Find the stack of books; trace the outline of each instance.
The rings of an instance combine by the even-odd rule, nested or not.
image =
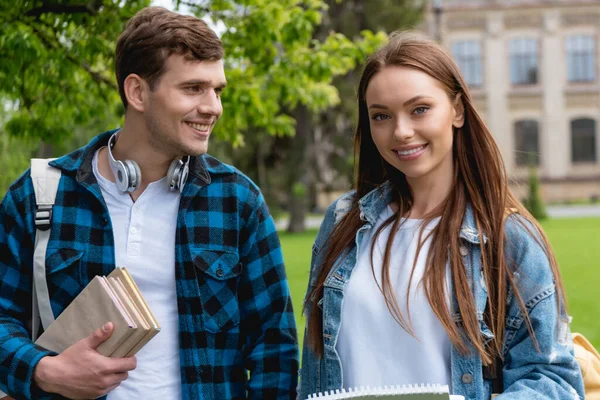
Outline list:
[[[49,350],[60,353],[79,340],[83,339],[108,322],[112,322],[114,328],[111,336],[104,342],[98,346],[97,351],[101,354],[108,357],[128,357],[134,355],[160,331],[160,327],[134,281],[126,269],[118,266],[108,277],[96,276],[42,334],[35,343]]]

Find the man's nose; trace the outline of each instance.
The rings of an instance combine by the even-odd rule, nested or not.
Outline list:
[[[222,114],[222,105],[220,95],[214,90],[209,90],[206,94],[202,99],[198,106],[199,113],[204,114],[209,114],[219,116]]]

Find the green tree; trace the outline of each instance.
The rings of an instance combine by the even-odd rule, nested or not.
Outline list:
[[[21,138],[11,137],[2,130],[0,130],[0,170],[2,170],[2,174],[0,174],[0,199],[3,197],[9,186],[27,167],[29,163],[29,159],[35,154],[35,145]],[[8,103],[0,107],[0,128],[4,124],[10,114],[12,107]]]
[[[208,0],[177,2],[192,8],[199,17],[209,17],[218,27],[224,27],[221,37],[226,51],[226,69],[229,85],[223,97],[225,113],[216,130],[216,135],[231,142],[237,154],[246,153],[256,166],[249,166],[268,197],[271,193],[270,186],[275,180],[285,188],[287,204],[292,216],[289,231],[303,230],[307,188],[310,186],[305,173],[310,170],[311,118],[320,112],[340,103],[339,93],[332,80],[353,69],[386,40],[386,34],[364,30],[351,39],[340,33],[334,31],[317,34],[329,7],[323,0]],[[274,180],[268,172],[268,161],[272,148],[275,143],[289,143],[289,150],[284,151],[285,168],[278,170]],[[239,150],[241,144],[247,144],[247,150]],[[288,136],[283,141],[273,138]],[[241,165],[236,156],[236,165]]]
[[[352,181],[353,165],[353,148],[352,141],[357,119],[356,92],[362,65],[333,80],[341,98],[341,103],[314,119],[315,147],[322,150],[314,153],[314,161],[310,164],[317,166],[315,178],[320,190],[339,190]],[[398,30],[414,29],[421,21],[424,3],[420,5],[412,0],[371,0],[367,2],[360,0],[326,0],[329,7],[324,23],[321,27],[321,32],[336,31],[352,38],[357,36],[364,30],[392,32]]]
[[[0,2],[0,99],[14,106],[3,129],[13,136],[45,141],[49,143],[60,143],[71,137],[75,129],[102,120],[105,126],[118,124],[122,113],[113,72],[114,45],[128,18],[141,8],[149,4],[150,0],[36,0],[13,0]]]
[[[121,120],[122,109],[113,72],[114,45],[128,18],[144,6],[149,4],[150,0],[36,0],[13,0],[0,2],[0,100],[2,104],[0,120],[0,167],[4,172],[0,181],[0,190],[3,195],[11,182],[28,166],[30,157],[47,157],[59,155],[83,144],[100,131],[118,126]]]
[[[357,65],[346,73],[336,76],[332,82],[338,91],[340,98],[339,103],[317,113],[307,110],[297,109],[298,119],[303,121],[298,127],[295,137],[289,141],[289,150],[285,154],[285,170],[287,174],[286,186],[292,193],[290,205],[290,230],[303,230],[304,212],[307,207],[315,207],[317,192],[338,189],[346,190],[351,180],[353,160],[353,145],[352,141],[356,120],[356,90],[364,58]],[[413,0],[371,0],[367,2],[360,0],[326,0],[326,8],[322,23],[314,32],[314,37],[321,41],[334,31],[354,40],[360,39],[362,32],[369,31],[389,32],[400,29],[412,28],[419,22],[422,11]],[[303,191],[293,190],[300,185],[304,187]],[[305,148],[305,152],[297,152],[298,148]]]
[[[545,206],[540,194],[539,181],[536,167],[532,165],[529,168],[529,193],[525,203],[526,207],[533,216],[538,220],[544,219],[548,217]]]

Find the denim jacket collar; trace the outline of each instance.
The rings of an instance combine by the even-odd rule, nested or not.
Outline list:
[[[383,211],[392,201],[392,192],[393,188],[391,182],[387,181],[381,185],[374,189],[359,200],[360,215],[361,219],[375,225],[375,223]]]
[[[391,204],[392,198],[392,192],[393,188],[390,181],[386,181],[381,185],[365,195],[359,201],[360,216],[362,220],[374,224],[387,205]],[[459,234],[460,238],[474,244],[481,244],[480,237],[476,222],[474,213],[471,205],[467,204],[463,218],[461,230]],[[482,234],[483,242],[487,243],[487,237]]]

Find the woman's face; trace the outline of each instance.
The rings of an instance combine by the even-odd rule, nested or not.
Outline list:
[[[443,87],[442,83],[420,70],[402,66],[387,66],[373,76],[366,90],[366,99],[369,115],[372,138],[381,156],[391,165],[405,174],[408,182],[412,185],[423,179],[434,184],[453,177],[453,127],[460,128],[463,124],[463,106],[459,96],[455,99],[450,99]]]

